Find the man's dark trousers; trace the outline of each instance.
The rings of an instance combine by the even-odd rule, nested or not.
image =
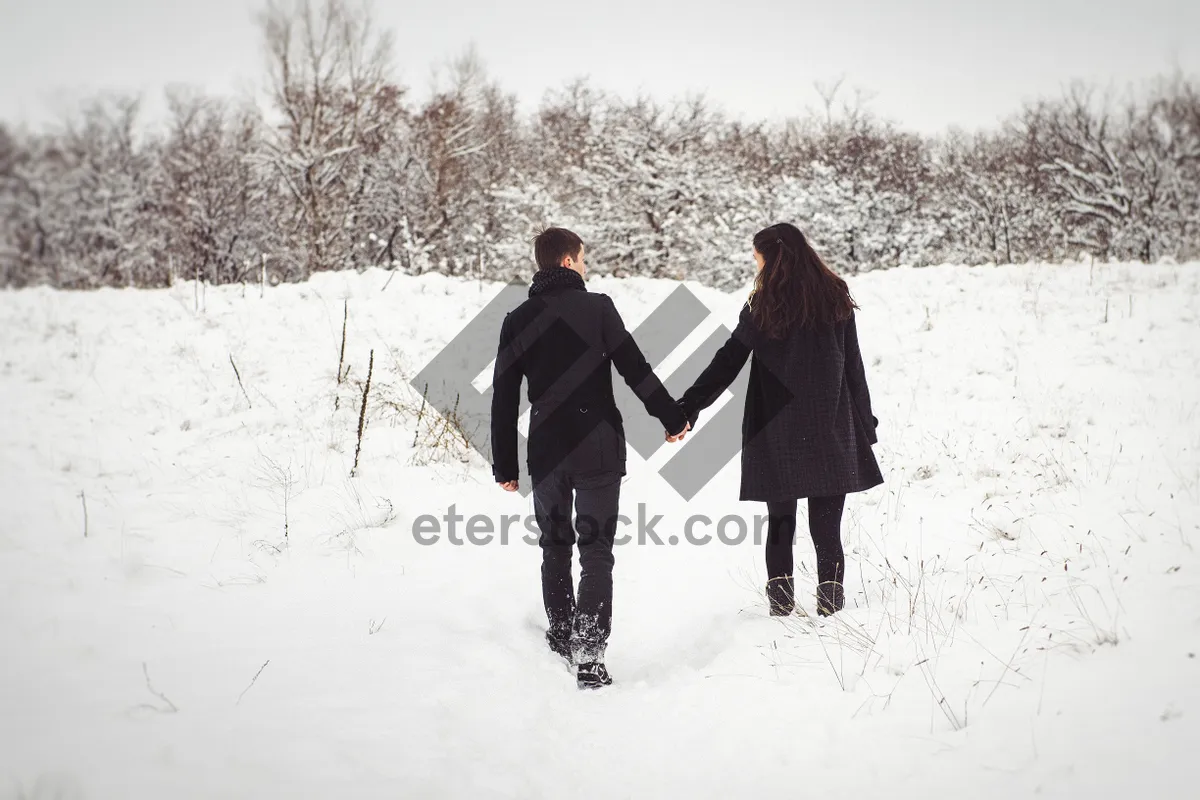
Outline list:
[[[542,587],[550,638],[568,647],[575,663],[603,662],[611,629],[613,586],[614,544],[617,523],[621,473],[609,471],[575,472],[562,469],[553,471],[534,483],[533,490],[535,516],[540,530],[539,542],[542,553]],[[581,574],[577,599],[572,580],[572,557],[575,543],[579,546]],[[576,515],[575,526],[571,520],[572,493]]]

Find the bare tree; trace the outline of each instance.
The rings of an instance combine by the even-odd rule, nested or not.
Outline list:
[[[272,0],[259,18],[270,71],[270,97],[278,120],[266,139],[266,158],[290,200],[289,212],[281,221],[299,238],[296,258],[303,277],[318,270],[356,265],[357,251],[367,243],[353,241],[350,232],[356,230],[356,215],[372,181],[372,160],[392,137],[402,114],[402,91],[390,78],[391,33],[376,30],[368,7],[353,8],[346,0],[295,0],[287,6]]]
[[[844,74],[834,80],[827,82],[815,81],[813,85],[815,90],[821,98],[825,117],[826,128],[832,128],[835,114],[834,101],[845,79]]]
[[[1069,244],[1084,247],[1104,257],[1114,253],[1114,242],[1120,238],[1134,211],[1134,196],[1130,189],[1119,153],[1119,133],[1111,112],[1110,98],[1097,98],[1094,89],[1075,83],[1061,100],[1040,102],[1027,108],[1023,117],[1024,130],[1029,143],[1040,162],[1040,169],[1049,176],[1062,198],[1060,213]]]
[[[1022,119],[1024,133],[1042,171],[1049,176],[1056,191],[1057,210],[1070,244],[1084,247],[1098,255],[1152,260],[1166,253],[1177,253],[1195,229],[1197,164],[1200,160],[1200,149],[1195,132],[1196,94],[1194,86],[1178,77],[1173,81],[1161,83],[1144,100],[1132,94],[1119,103],[1080,84],[1073,85],[1060,100],[1040,102],[1027,108]]]
[[[259,147],[261,126],[257,111],[249,108],[232,109],[225,103],[178,87],[168,92],[169,130],[160,148],[161,177],[159,206],[170,223],[164,245],[177,270],[188,277],[198,272],[214,283],[235,282],[245,278],[248,267],[258,268],[261,253],[270,247],[265,211],[271,201],[261,172],[252,160]]]
[[[27,283],[40,271],[38,262],[44,258],[46,243],[45,232],[39,226],[37,211],[40,199],[37,189],[31,185],[28,176],[30,164],[35,158],[27,142],[10,132],[6,126],[0,123],[0,286]]]
[[[1182,258],[1193,258],[1200,253],[1200,110],[1200,92],[1195,83],[1178,73],[1157,81],[1143,107],[1131,104],[1127,107],[1129,155],[1136,175],[1140,201],[1139,208],[1145,209],[1142,234],[1144,242],[1140,256],[1147,261],[1167,253]]]
[[[942,260],[971,263],[985,261],[1011,263],[1043,254],[1063,255],[1053,250],[1055,238],[1049,215],[1044,210],[1051,187],[1046,187],[1046,177],[1027,158],[1020,139],[1010,131],[994,134],[977,133],[971,137],[960,131],[953,131],[936,142],[933,158],[936,202],[947,230]]]

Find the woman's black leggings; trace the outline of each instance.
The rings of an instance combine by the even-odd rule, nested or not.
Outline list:
[[[808,498],[809,528],[817,557],[818,583],[832,581],[842,583],[845,569],[840,527],[846,495],[833,496]],[[793,573],[793,544],[796,527],[797,500],[768,502],[768,531],[766,547],[766,562],[768,578],[791,577]]]

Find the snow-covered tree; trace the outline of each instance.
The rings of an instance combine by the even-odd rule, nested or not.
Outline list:
[[[1049,176],[1056,190],[1054,203],[1069,244],[1102,256],[1150,260],[1179,251],[1196,226],[1196,167],[1200,154],[1195,137],[1195,88],[1179,78],[1174,83],[1160,86],[1146,102],[1130,96],[1118,110],[1110,97],[1097,97],[1094,90],[1075,84],[1061,99],[1039,102],[1026,109],[1022,121],[1027,140],[1043,172]]]
[[[6,268],[10,281],[20,283],[48,280],[59,286],[86,287],[105,285],[160,285],[166,281],[166,265],[157,262],[161,229],[153,191],[157,165],[149,149],[135,134],[139,103],[126,97],[93,101],[75,118],[69,119],[56,131],[27,138],[6,160],[4,183],[5,255],[27,272],[14,276],[12,266]]]
[[[1086,250],[1101,256],[1146,260],[1200,257],[1200,95],[1193,80],[1177,73],[1117,102],[1081,88],[1027,106],[996,132],[928,137],[908,133],[872,114],[859,95],[839,104],[840,84],[821,88],[824,108],[779,124],[732,121],[700,97],[674,102],[618,98],[578,80],[547,94],[534,116],[525,118],[471,49],[441,70],[427,98],[415,103],[389,75],[391,40],[353,0],[275,0],[260,17],[271,82],[267,113],[175,91],[165,123],[140,134],[136,102],[99,100],[55,129],[31,133],[0,129],[0,282],[73,286],[161,284],[174,272],[228,282],[257,269],[265,252],[274,277],[301,280],[314,270],[379,265],[407,271],[502,279],[530,273],[533,235],[550,224],[574,228],[588,244],[590,267],[597,273],[685,278],[727,288],[743,286],[751,278],[750,239],[761,227],[784,220],[801,226],[830,265],[842,271],[945,262],[1060,260]]]
[[[952,131],[934,144],[935,206],[942,210],[947,232],[938,259],[952,263],[1014,263],[1049,254],[1048,245],[1062,240],[1062,235],[1047,208],[1046,197],[1051,190],[1046,177],[1029,158],[1027,149],[1013,132],[967,135],[959,131]],[[1061,257],[1061,252],[1053,250],[1054,256]]]

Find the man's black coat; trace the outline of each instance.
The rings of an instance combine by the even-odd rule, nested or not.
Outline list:
[[[531,404],[528,456],[529,473],[535,482],[557,468],[579,473],[600,471],[625,472],[626,449],[621,415],[614,401],[610,364],[615,367],[649,412],[672,434],[681,432],[687,422],[682,411],[658,379],[625,326],[610,297],[587,291],[580,275],[568,269],[540,270],[531,289],[531,297],[506,316],[502,326],[494,374],[491,419],[493,474],[499,483],[518,479],[517,423],[522,379],[528,379],[528,397]]]

